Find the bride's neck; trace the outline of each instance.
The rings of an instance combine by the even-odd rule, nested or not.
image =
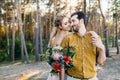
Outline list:
[[[63,30],[59,29],[57,29],[56,37],[57,35],[60,36],[64,36],[68,34],[68,31]]]

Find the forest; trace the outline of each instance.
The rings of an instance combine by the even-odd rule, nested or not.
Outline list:
[[[14,63],[15,61],[19,60],[22,62],[30,63],[30,61],[37,61],[35,62],[46,60],[47,58],[46,51],[52,29],[54,26],[54,21],[57,14],[60,13],[67,15],[68,17],[75,11],[83,11],[86,15],[87,17],[86,22],[87,30],[90,31],[94,31],[99,34],[106,48],[106,56],[108,57],[110,56],[109,52],[109,48],[114,46],[117,50],[116,54],[119,54],[120,38],[120,0],[74,0],[76,1],[70,0],[0,0],[0,62],[9,61]]]

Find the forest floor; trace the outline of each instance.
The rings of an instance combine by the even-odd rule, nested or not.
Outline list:
[[[48,65],[46,61],[42,61],[44,62],[33,63],[27,64],[22,64],[21,62],[17,62],[13,64],[5,65],[1,65],[0,68],[0,80],[46,80],[50,70],[50,66]],[[98,74],[98,76],[99,80],[120,80],[120,54],[116,55],[116,50],[117,49],[114,48],[110,49],[110,53],[111,57],[107,58],[107,60],[105,64],[102,68],[102,69],[97,72]]]

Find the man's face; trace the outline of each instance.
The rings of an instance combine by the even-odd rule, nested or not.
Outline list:
[[[80,22],[81,21],[77,18],[78,16],[79,15],[75,15],[71,17],[71,25],[74,31],[77,32],[78,32],[78,31],[80,27],[81,26],[78,26]]]

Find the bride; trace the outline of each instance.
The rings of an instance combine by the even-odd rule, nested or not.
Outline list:
[[[48,46],[54,47],[59,46],[60,46],[61,43],[63,39],[66,35],[70,34],[69,29],[70,31],[70,25],[69,20],[65,15],[59,14],[61,15],[57,15],[56,17],[55,24],[55,28],[54,26],[51,34],[50,39]],[[64,78],[64,73],[63,75],[64,71],[63,73],[64,70],[62,70],[62,72],[58,75],[60,76],[51,76],[51,75],[50,73],[47,80],[63,80]]]

